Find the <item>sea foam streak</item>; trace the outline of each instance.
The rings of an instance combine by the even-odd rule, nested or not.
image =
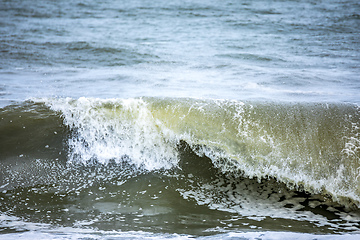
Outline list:
[[[354,204],[359,206],[360,198],[360,163],[359,156],[360,146],[359,133],[360,111],[358,107],[350,104],[278,103],[266,103],[219,100],[140,98],[134,99],[103,99],[83,98],[77,99],[61,98],[42,100],[54,110],[61,112],[65,124],[74,130],[74,135],[69,141],[70,151],[69,156],[72,161],[88,161],[94,159],[102,163],[112,159],[119,161],[125,158],[140,166],[149,170],[158,169],[166,169],[177,166],[178,158],[177,146],[180,141],[184,141],[199,155],[205,155],[211,159],[215,165],[224,171],[241,170],[246,177],[274,178],[291,186],[299,187],[314,193],[330,194],[334,199],[348,206]]]

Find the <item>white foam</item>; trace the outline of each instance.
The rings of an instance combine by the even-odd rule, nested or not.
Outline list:
[[[63,115],[65,124],[76,131],[76,135],[70,139],[68,143],[71,150],[70,157],[73,161],[86,161],[91,159],[95,159],[100,162],[105,163],[110,159],[120,160],[125,157],[134,163],[148,170],[161,169],[167,169],[173,167],[178,162],[176,147],[176,139],[170,130],[166,128],[158,121],[153,117],[145,102],[141,99],[106,99],[80,98],[75,101],[66,97],[66,99],[52,99],[49,103],[52,109],[56,111],[60,111]]]
[[[360,215],[354,212],[350,214],[340,213],[336,210],[332,212],[340,218],[335,221],[331,221],[324,216],[305,209],[305,206],[302,204],[306,199],[302,197],[295,196],[295,193],[285,188],[280,188],[270,180],[266,182],[266,186],[261,184],[254,180],[246,179],[239,181],[237,177],[230,178],[225,181],[220,177],[210,183],[201,184],[198,182],[193,185],[190,180],[186,189],[176,189],[184,199],[190,199],[195,200],[198,205],[206,206],[210,209],[227,212],[234,214],[239,214],[241,218],[245,217],[252,220],[261,221],[266,218],[279,219],[289,219],[289,220],[310,222],[319,227],[326,226],[335,229],[342,229],[345,223],[355,231],[360,231],[358,224],[360,220]]]
[[[0,218],[0,227],[7,227],[16,230],[20,232],[13,233],[1,234],[1,240],[26,239],[35,239],[52,240],[61,239],[65,240],[80,239],[97,239],[101,240],[114,239],[170,239],[178,240],[195,239],[248,239],[262,239],[266,240],[289,239],[293,239],[306,240],[315,238],[321,240],[351,240],[360,238],[360,232],[355,232],[351,234],[325,235],[290,232],[262,231],[250,231],[246,232],[240,231],[234,231],[222,230],[218,228],[214,229],[208,229],[204,232],[213,233],[226,232],[203,237],[196,237],[191,235],[171,233],[173,234],[161,233],[156,233],[140,231],[119,231],[113,230],[111,231],[97,230],[89,228],[71,227],[56,227],[48,224],[40,223],[25,222],[18,218],[9,216],[1,213]]]
[[[25,239],[29,240],[30,239],[54,240],[59,239],[67,240],[74,239],[104,239],[102,240],[111,239],[181,239],[193,239],[191,235],[167,234],[159,234],[150,232],[138,231],[115,231],[117,230],[109,231],[99,230],[83,227],[90,223],[83,222],[78,224],[78,227],[57,227],[49,224],[28,222],[23,221],[19,218],[2,214],[0,216],[0,228],[9,228],[18,232],[14,233],[0,234],[2,240]]]

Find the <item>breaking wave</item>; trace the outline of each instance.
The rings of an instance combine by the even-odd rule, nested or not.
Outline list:
[[[178,163],[178,144],[184,140],[197,155],[209,157],[216,166],[224,172],[241,171],[243,175],[249,178],[265,179],[273,178],[290,186],[314,193],[329,194],[335,200],[347,205],[359,205],[360,199],[360,170],[359,151],[360,147],[359,134],[360,111],[358,106],[349,104],[305,103],[246,102],[219,100],[140,98],[128,99],[62,98],[39,100],[61,115],[66,126],[72,130],[72,136],[68,141],[70,162],[98,161],[104,163],[110,160],[121,161],[128,158],[137,166],[149,170],[174,168]]]

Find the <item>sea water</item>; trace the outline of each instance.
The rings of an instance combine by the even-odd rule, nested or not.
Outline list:
[[[294,238],[299,239],[357,239],[360,233],[360,77],[360,4],[356,1],[285,1],[194,1],[109,1],[105,0],[69,1],[10,1],[0,0],[0,238],[88,239],[256,239]]]

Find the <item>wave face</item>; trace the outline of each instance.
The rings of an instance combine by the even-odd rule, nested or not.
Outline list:
[[[9,106],[1,110],[0,163],[0,229],[5,233],[28,231],[27,224],[18,224],[18,218],[35,223],[53,224],[64,227],[75,227],[108,230],[159,232],[201,235],[252,229],[307,232],[332,233],[356,232],[360,230],[359,204],[360,200],[359,131],[360,111],[358,106],[349,104],[246,102],[219,100],[152,98],[121,99],[68,98],[37,99],[17,105]]]
[[[144,98],[138,99],[114,99],[106,100],[82,98],[77,100],[65,99],[46,100],[46,104],[52,109],[61,113],[67,126],[76,131],[76,136],[69,140],[71,161],[87,161],[93,159],[103,163],[111,159],[129,158],[138,165],[150,170],[163,168],[168,169],[177,165],[178,159],[177,144],[184,140],[196,154],[209,157],[215,165],[225,171],[241,170],[245,176],[252,178],[274,178],[291,186],[296,186],[315,193],[328,193],[338,201],[349,199],[358,205],[360,201],[360,170],[359,151],[360,147],[359,134],[360,112],[358,106],[342,104],[291,104],[257,103],[217,100],[171,99]]]

